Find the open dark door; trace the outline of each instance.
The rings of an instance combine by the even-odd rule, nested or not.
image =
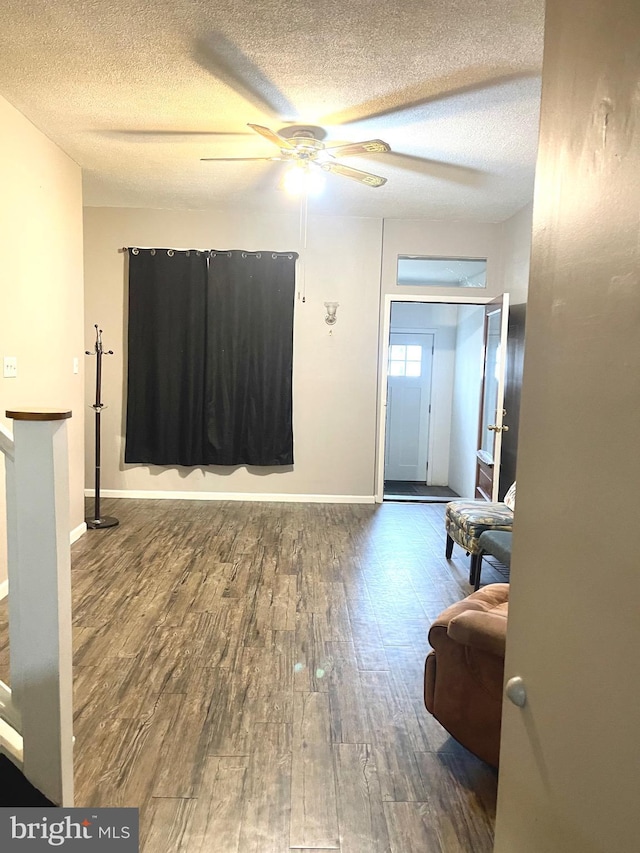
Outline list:
[[[503,433],[508,431],[509,427],[504,420],[507,414],[504,408],[504,387],[507,345],[508,317],[508,294],[504,294],[485,306],[484,337],[484,362],[478,437],[478,448],[476,456],[476,478],[475,497],[489,501],[498,501],[500,465]]]
[[[503,500],[508,489],[515,480],[519,429],[519,417],[524,357],[524,345],[526,310],[526,304],[518,304],[509,306],[507,353],[505,379],[504,408],[508,413],[509,430],[502,433],[502,441],[498,500]]]

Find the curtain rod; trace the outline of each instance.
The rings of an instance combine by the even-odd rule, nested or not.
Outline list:
[[[297,252],[283,252],[261,251],[250,252],[243,250],[226,250],[204,249],[176,249],[172,248],[168,249],[153,247],[120,247],[118,251],[122,253],[127,253],[130,249],[133,254],[137,254],[140,250],[149,251],[154,254],[158,252],[166,251],[169,256],[173,256],[174,252],[184,252],[188,254],[193,251],[198,255],[202,253],[213,255],[226,255],[230,258],[234,252],[240,252],[243,258],[251,256],[260,257],[264,254],[266,256],[270,255],[274,258],[279,257],[285,257],[292,259],[299,257]]]

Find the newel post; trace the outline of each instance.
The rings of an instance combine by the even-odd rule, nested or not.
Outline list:
[[[6,415],[14,421],[15,456],[12,475],[15,498],[8,541],[10,656],[12,696],[21,716],[25,776],[54,803],[66,806],[73,806],[72,618],[71,607],[68,447],[66,421],[71,411],[7,411]]]

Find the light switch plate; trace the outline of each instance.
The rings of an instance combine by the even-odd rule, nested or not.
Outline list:
[[[17,357],[13,356],[4,356],[4,363],[3,374],[4,378],[17,378]]]

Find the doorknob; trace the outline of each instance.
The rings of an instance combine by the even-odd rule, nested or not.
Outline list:
[[[515,705],[523,708],[527,700],[526,690],[524,682],[522,678],[518,676],[509,679],[506,684],[505,689],[506,697]]]
[[[487,428],[488,430],[498,432],[505,432],[509,431],[509,426],[507,425],[497,426],[499,425],[488,425]]]

